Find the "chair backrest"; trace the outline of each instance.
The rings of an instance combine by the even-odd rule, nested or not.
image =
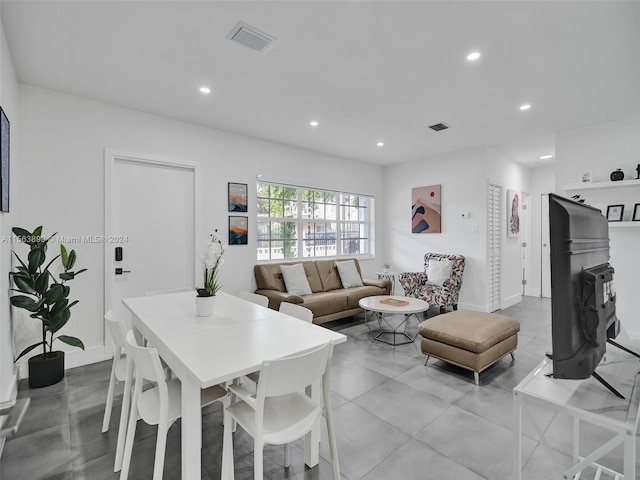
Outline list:
[[[269,298],[265,296],[249,292],[239,292],[237,296],[242,299],[250,302],[264,307],[268,307]]]
[[[146,379],[164,385],[166,390],[166,382],[164,373],[157,350],[149,347],[142,347],[137,344],[133,331],[129,331],[126,335],[126,346],[127,354],[133,361],[136,373],[136,384],[143,379]]]
[[[279,309],[280,312],[290,315],[299,319],[307,322],[312,323],[313,319],[313,312],[307,308],[300,305],[295,304],[288,302],[281,302]]]
[[[314,383],[328,373],[333,349],[332,342],[327,342],[326,344],[308,351],[299,355],[291,356],[275,360],[269,360],[262,363],[256,395],[257,402],[263,402],[266,397],[280,396],[289,393],[302,391],[306,387]]]
[[[116,319],[114,314],[112,310],[109,310],[104,316],[105,322],[115,344],[116,348],[117,355],[120,355],[125,348],[126,350],[127,339],[126,341],[127,330],[125,323],[121,320]]]

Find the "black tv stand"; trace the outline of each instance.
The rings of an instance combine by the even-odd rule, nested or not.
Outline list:
[[[613,339],[607,339],[607,342],[634,356],[640,358],[640,354],[629,349],[612,340]]]
[[[594,370],[591,376],[598,381],[620,399],[625,399],[625,397],[621,394],[611,385],[596,372]],[[640,358],[640,355],[627,349],[627,348],[620,345],[608,339],[607,341],[620,348]],[[547,352],[546,357],[552,360],[553,358],[553,354]],[[555,378],[552,373],[548,373],[544,375],[551,378]]]
[[[621,399],[625,399],[625,397],[621,394],[611,385],[605,380],[596,372],[594,371],[591,376],[597,380],[619,398]]]

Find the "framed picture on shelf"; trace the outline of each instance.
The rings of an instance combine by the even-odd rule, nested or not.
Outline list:
[[[228,212],[248,212],[247,203],[247,184],[228,182]]]
[[[229,245],[248,245],[248,217],[240,216],[229,216]]]
[[[634,207],[632,221],[640,221],[640,203],[636,203]]]
[[[609,205],[607,208],[607,220],[610,222],[621,222],[623,217],[624,205],[620,204],[621,205]]]

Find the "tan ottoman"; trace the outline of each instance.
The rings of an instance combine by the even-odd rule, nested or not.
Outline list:
[[[419,326],[419,332],[422,337],[421,344],[422,353],[427,355],[426,365],[430,355],[447,362],[473,371],[476,385],[479,385],[479,373],[507,355],[512,353],[517,347],[517,335],[520,329],[519,323],[511,318],[497,314],[463,310],[459,310],[439,315],[424,321]]]

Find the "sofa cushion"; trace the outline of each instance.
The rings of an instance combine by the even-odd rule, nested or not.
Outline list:
[[[351,260],[336,262],[336,266],[338,270],[339,276],[343,287],[348,289],[356,287],[362,287],[363,285],[361,277],[359,272],[356,267],[353,258]]]
[[[355,308],[359,308],[359,301],[363,298],[371,296],[382,295],[387,294],[387,290],[376,286],[365,286],[352,288],[346,290],[347,300],[347,307],[350,309]]]
[[[338,272],[334,260],[316,260],[316,265],[323,289],[325,292],[342,288]]]
[[[306,273],[303,265],[299,263],[300,264],[288,265],[282,265],[280,267],[286,288],[288,293],[295,295],[299,295],[303,296],[312,294],[311,288],[307,279]]]
[[[315,264],[317,268],[318,274],[321,281],[323,290],[325,292],[343,288],[338,271],[335,260],[316,260]],[[359,274],[361,275],[359,264],[357,260],[353,259]]]
[[[450,278],[453,266],[453,261],[449,259],[436,259],[433,258],[429,259],[426,272],[427,276],[427,284],[431,285],[442,286],[445,281]]]
[[[316,266],[314,261],[306,261],[304,262],[276,263],[270,264],[259,264],[254,267],[254,272],[258,290],[273,290],[283,292],[287,291],[282,275],[280,265],[293,265],[298,263],[302,263],[312,292],[317,292],[324,291],[320,280]]]
[[[337,291],[325,292],[319,292],[307,297],[303,297],[304,301],[301,305],[313,311],[314,317],[319,317],[329,315],[347,310],[347,299],[346,290]]]

